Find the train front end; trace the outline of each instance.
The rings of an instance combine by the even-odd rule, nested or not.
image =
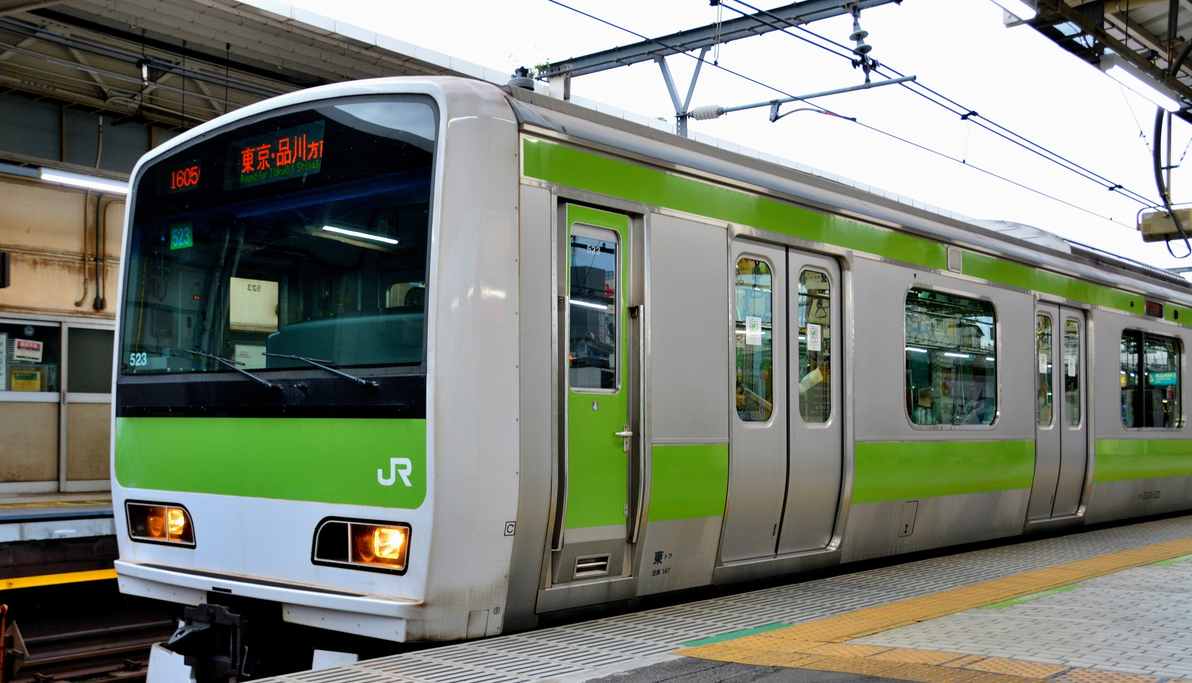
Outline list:
[[[159,656],[186,662],[201,680],[241,679],[308,667],[322,655],[344,662],[404,641],[463,638],[500,632],[511,545],[505,523],[516,518],[515,416],[516,319],[516,126],[499,89],[456,79],[382,79],[317,88],[260,103],[190,131],[147,156],[135,169],[126,225],[114,408],[112,484],[120,551],[117,571],[122,592],[178,603],[181,627]]]

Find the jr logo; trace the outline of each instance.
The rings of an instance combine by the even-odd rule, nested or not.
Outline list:
[[[389,471],[388,476],[385,475],[384,468],[378,468],[377,473],[377,478],[378,484],[388,487],[393,486],[399,478],[405,487],[413,487],[410,477],[413,469],[412,461],[408,458],[400,457],[391,457],[389,460]]]

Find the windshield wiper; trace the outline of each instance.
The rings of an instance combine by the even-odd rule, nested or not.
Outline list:
[[[356,376],[336,368],[327,362],[299,355],[292,354],[274,353],[266,352],[264,356],[290,359],[302,362],[349,380],[362,386],[373,388],[380,386],[376,381],[363,378]]]
[[[275,384],[240,367],[236,361],[195,349],[185,349],[188,353],[206,358],[212,359],[233,370],[270,389],[280,389],[280,385]]]

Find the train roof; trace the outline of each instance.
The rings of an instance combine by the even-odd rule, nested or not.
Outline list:
[[[1015,261],[1186,306],[1192,306],[1192,283],[1164,270],[1057,237],[1036,228],[996,221],[979,221],[856,184],[723,141],[683,138],[663,130],[521,88],[498,86],[471,78],[449,77],[391,77],[337,83],[289,93],[251,104],[184,132],[143,155],[130,176],[135,181],[142,166],[191,142],[238,122],[278,108],[330,98],[390,93],[419,92],[449,98],[456,108],[492,113],[498,100],[511,107],[523,130],[551,134],[614,154],[720,181],[750,191],[762,191],[812,208],[927,237],[940,242],[1011,259]]]
[[[1170,272],[1058,236],[1032,226],[1005,221],[978,220],[871,188],[757,151],[709,138],[688,139],[659,128],[517,87],[505,87],[506,95],[524,128],[548,132],[626,156],[703,175],[755,190],[761,189],[803,205],[913,233],[953,245],[1006,258],[1102,284],[1134,290],[1142,294],[1186,305],[1192,304],[1192,283]]]

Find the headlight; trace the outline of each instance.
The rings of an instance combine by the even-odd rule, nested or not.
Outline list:
[[[130,537],[135,541],[158,543],[191,547],[195,546],[193,525],[187,509],[177,505],[164,503],[133,502],[129,501],[126,505],[126,514]]]
[[[406,571],[410,537],[410,525],[397,523],[330,519],[320,522],[315,533],[312,561],[316,564],[365,568],[402,574]]]

